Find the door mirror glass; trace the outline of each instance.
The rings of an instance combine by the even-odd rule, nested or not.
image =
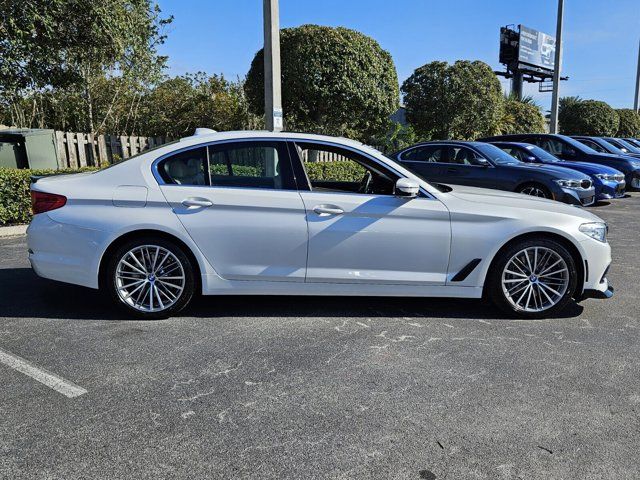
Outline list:
[[[419,191],[419,184],[415,180],[407,178],[401,178],[397,180],[395,185],[394,194],[397,196],[407,198],[414,198],[418,195]]]

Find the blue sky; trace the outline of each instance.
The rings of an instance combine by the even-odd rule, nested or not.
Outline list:
[[[393,56],[401,83],[417,67],[434,60],[479,59],[498,69],[499,26],[519,23],[550,34],[555,34],[556,0],[322,0],[280,0],[281,27],[292,27],[307,23],[353,28],[373,37]],[[562,83],[561,95],[573,95],[604,100],[616,108],[632,107],[640,30],[640,0],[566,0],[563,75],[569,75],[571,80]],[[175,75],[190,72],[222,73],[228,77],[244,76],[256,51],[262,46],[262,0],[158,0],[164,14],[171,14],[176,17],[169,29],[167,42],[160,51],[169,57],[169,74]],[[524,92],[533,96],[540,105],[548,109],[551,94],[538,94],[536,85],[527,85]],[[502,79],[503,86],[508,87],[508,80]]]

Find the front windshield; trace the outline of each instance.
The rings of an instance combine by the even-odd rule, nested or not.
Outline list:
[[[622,139],[616,139],[617,142],[632,153],[640,153],[640,148],[639,148],[627,141]]]
[[[486,157],[492,162],[499,165],[516,165],[520,163],[520,161],[504,151],[498,147],[494,145],[478,143],[473,146],[482,153]]]
[[[625,152],[619,148],[618,147],[615,143],[607,140],[602,140],[603,143],[604,141],[607,145],[606,147],[607,153],[612,153],[618,155],[625,155]]]
[[[598,154],[598,152],[590,147],[572,138],[567,136],[561,135],[560,137],[568,144],[572,146],[576,150],[584,153],[591,154]]]
[[[540,160],[545,163],[559,163],[564,162],[545,150],[537,146],[533,145],[528,145],[524,148],[534,156]]]

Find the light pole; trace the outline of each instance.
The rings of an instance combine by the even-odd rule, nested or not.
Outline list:
[[[281,100],[281,79],[280,56],[279,13],[279,0],[263,0],[264,34],[264,78],[265,100],[265,125],[267,130],[272,131],[282,131],[283,127],[283,114]]]
[[[553,87],[550,127],[550,133],[557,133],[558,129],[559,94],[562,56],[562,38],[563,20],[564,0],[558,0],[558,9],[557,18],[555,54],[554,68]]]
[[[637,66],[637,74],[636,81],[635,98],[634,107],[635,111],[640,113],[640,41],[639,43],[638,61]]]

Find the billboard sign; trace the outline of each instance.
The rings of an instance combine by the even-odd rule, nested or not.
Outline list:
[[[522,63],[547,70],[553,71],[555,58],[555,38],[549,35],[524,26],[520,25],[520,33],[518,53],[518,61]]]

